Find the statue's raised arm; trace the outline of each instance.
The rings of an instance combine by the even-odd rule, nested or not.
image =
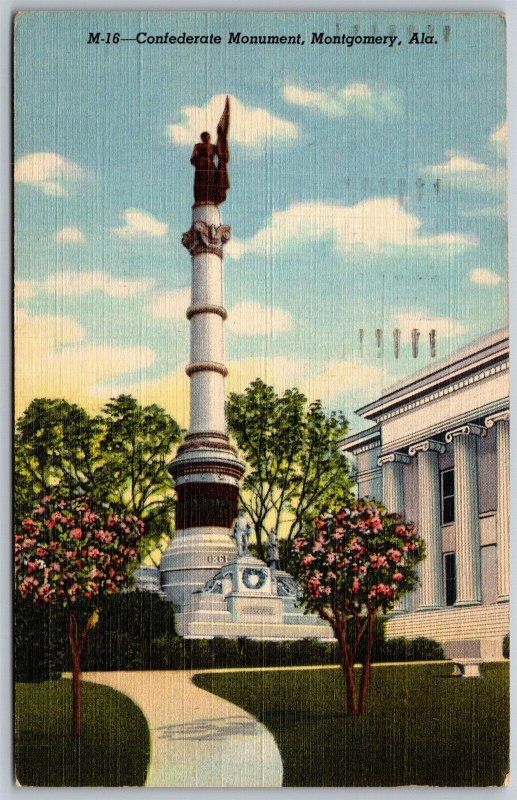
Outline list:
[[[229,159],[229,145],[228,141],[230,114],[229,98],[227,97],[222,115],[217,126],[217,141],[215,147],[211,142],[209,132],[203,132],[200,137],[202,141],[195,144],[190,163],[195,167],[194,188],[194,197],[196,205],[211,204],[218,205],[224,202],[230,185],[227,166]],[[218,160],[217,167],[214,161],[215,155]]]

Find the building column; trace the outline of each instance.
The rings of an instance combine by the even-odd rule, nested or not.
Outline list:
[[[438,459],[439,454],[445,452],[445,444],[432,440],[426,440],[410,446],[408,451],[410,456],[417,456],[418,478],[418,503],[419,511],[418,515],[419,531],[425,543],[426,556],[420,566],[421,588],[419,610],[434,610],[443,606],[442,539],[440,504],[440,479]]]
[[[404,498],[403,471],[404,465],[410,463],[410,458],[404,454],[396,452],[383,455],[378,458],[378,465],[382,467],[383,493],[383,503],[389,513],[404,514]],[[404,595],[401,599],[395,606],[394,610],[396,613],[407,612],[409,608],[408,595]]]
[[[446,433],[445,438],[447,443],[453,442],[454,450],[455,486],[456,569],[457,579],[457,593],[456,606],[467,606],[481,603],[480,548],[481,544],[479,514],[478,479],[478,460],[477,445],[478,437],[486,435],[486,428],[473,424],[467,424]]]
[[[508,602],[510,590],[509,582],[510,578],[510,554],[509,504],[510,466],[509,439],[509,410],[504,410],[486,418],[485,423],[486,427],[490,428],[496,425],[497,469],[497,507],[496,526],[498,602]]]
[[[409,457],[401,453],[395,452],[380,456],[378,460],[378,465],[382,466],[383,488],[383,503],[389,513],[404,514],[403,466],[411,461]]]

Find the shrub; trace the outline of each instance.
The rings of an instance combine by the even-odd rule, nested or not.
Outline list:
[[[503,656],[506,660],[510,658],[510,634],[508,633],[504,636],[503,641]]]
[[[375,660],[379,662],[403,662],[412,661],[443,660],[444,656],[443,647],[436,641],[422,637],[413,639],[399,638],[386,640],[383,644]]]
[[[17,682],[39,682],[58,678],[65,667],[65,645],[62,634],[64,623],[64,610],[58,607],[40,608],[35,606],[31,598],[24,598],[16,591],[14,601],[14,677]]]
[[[153,641],[166,633],[174,634],[174,614],[173,605],[156,594],[143,591],[130,591],[102,598],[99,602],[99,622],[90,635],[88,646],[84,659],[84,669],[93,670],[136,669],[153,669]]]

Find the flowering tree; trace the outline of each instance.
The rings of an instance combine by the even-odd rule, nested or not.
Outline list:
[[[31,597],[37,606],[58,604],[67,609],[67,623],[73,670],[72,691],[72,737],[79,737],[81,728],[81,657],[90,631],[99,618],[95,603],[98,597],[118,592],[130,583],[127,566],[138,559],[137,544],[143,533],[143,522],[131,516],[120,517],[109,512],[102,516],[92,510],[87,499],[83,498],[67,501],[57,501],[47,495],[33,511],[32,516],[23,519],[20,532],[15,534],[15,563],[17,587],[23,596]],[[80,610],[86,606],[91,612],[86,623],[82,624]]]
[[[418,584],[416,566],[424,556],[424,542],[417,534],[415,526],[398,516],[388,514],[382,506],[359,499],[334,513],[329,512],[316,518],[314,529],[299,536],[294,540],[293,568],[299,580],[307,610],[316,612],[331,625],[341,650],[346,687],[348,713],[354,716],[361,715],[365,710],[372,660],[376,618],[380,610],[385,613],[393,608],[396,601]],[[363,640],[365,644],[360,686],[356,682],[354,668]]]

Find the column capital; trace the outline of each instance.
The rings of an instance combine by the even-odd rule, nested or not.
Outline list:
[[[435,440],[429,439],[417,443],[410,446],[408,450],[409,456],[415,456],[419,452],[435,452],[441,454],[445,452],[446,448],[444,444]]]
[[[445,441],[448,443],[452,442],[455,437],[470,435],[484,437],[486,434],[486,428],[472,423],[470,423],[448,431],[445,435]]]
[[[501,422],[509,422],[510,417],[510,413],[509,408],[495,413],[485,418],[484,424],[488,428],[492,428],[496,423]]]
[[[206,253],[215,255],[222,259],[223,257],[223,246],[231,237],[231,230],[230,226],[221,224],[220,225],[210,224],[202,220],[195,220],[189,230],[182,235],[182,245],[188,249],[192,256]]]
[[[384,454],[379,457],[377,461],[378,465],[382,466],[387,463],[393,463],[410,464],[410,458],[406,455],[402,453],[396,452],[391,452],[393,453]]]

